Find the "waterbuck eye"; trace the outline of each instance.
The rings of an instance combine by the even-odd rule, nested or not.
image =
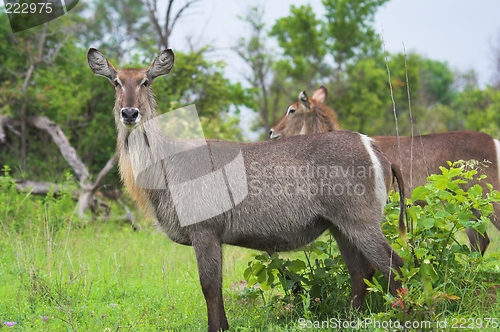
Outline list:
[[[147,79],[143,81],[143,86],[148,87],[149,85],[149,79],[148,81]]]
[[[293,108],[289,108],[288,113],[289,114],[291,114],[295,113],[296,110]]]

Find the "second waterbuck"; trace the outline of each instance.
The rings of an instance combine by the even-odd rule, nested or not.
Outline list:
[[[175,242],[193,247],[196,257],[201,288],[205,298],[208,312],[208,331],[228,330],[222,294],[222,244],[228,244],[270,252],[294,250],[310,243],[325,231],[330,230],[337,242],[352,279],[352,307],[359,307],[363,303],[367,290],[363,278],[370,279],[378,268],[388,280],[390,290],[395,296],[402,283],[394,278],[404,261],[393,251],[382,233],[380,224],[392,178],[391,165],[369,137],[354,132],[342,131],[257,143],[239,143],[216,140],[177,140],[170,138],[164,123],[157,122],[156,103],[150,86],[157,77],[168,74],[174,65],[174,53],[170,50],[163,50],[147,69],[115,69],[97,49],[89,49],[88,62],[94,74],[106,77],[115,87],[114,117],[117,129],[117,147],[119,154],[119,170],[126,188],[140,204],[153,213],[163,231]],[[400,228],[404,231],[401,218]]]
[[[447,167],[447,161],[469,160],[474,159],[480,161],[488,160],[492,163],[482,171],[488,176],[485,182],[492,184],[494,190],[500,190],[500,142],[485,133],[470,131],[457,131],[424,135],[419,135],[414,137],[404,136],[399,137],[393,136],[372,136],[373,140],[391,162],[394,165],[402,170],[403,179],[408,191],[415,187],[425,185],[427,176],[440,172],[439,166]],[[299,94],[299,100],[291,105],[286,112],[270,130],[270,139],[290,137],[294,135],[326,132],[340,129],[335,112],[324,103],[327,96],[327,89],[321,86],[310,99],[304,91]],[[482,235],[472,229],[466,229],[473,250],[484,253],[490,241],[487,234]],[[494,214],[489,217],[495,227],[500,230],[500,204],[494,202]],[[486,190],[484,182],[482,186]]]

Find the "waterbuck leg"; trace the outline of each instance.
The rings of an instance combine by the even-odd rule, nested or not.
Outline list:
[[[489,238],[486,232],[482,235],[474,229],[466,229],[466,233],[469,239],[471,251],[479,251],[483,256],[486,249],[490,242]],[[479,219],[481,215],[479,211],[475,209],[472,209],[472,213],[473,213],[475,217]],[[490,215],[490,219],[496,226],[497,220],[495,215]],[[495,206],[495,213],[496,215],[497,206]]]
[[[390,247],[380,228],[360,228],[353,230],[356,234],[350,234],[355,245],[364,255],[368,261],[385,276],[389,282],[389,289],[394,296],[398,295],[396,290],[402,287],[401,281],[396,281],[393,269],[398,273],[404,262],[402,258]]]
[[[468,237],[469,238],[471,251],[475,252],[479,251],[483,256],[486,249],[490,242],[489,238],[485,231],[484,236],[475,230],[470,228],[466,228],[466,233]]]
[[[224,308],[222,293],[222,250],[219,238],[214,234],[209,231],[206,232],[198,231],[190,237],[195,251],[197,262],[200,282],[204,296],[206,301],[208,318],[208,332],[214,332],[228,329],[228,324]]]
[[[351,277],[352,286],[351,307],[358,310],[363,304],[367,291],[367,286],[364,281],[364,279],[370,280],[375,273],[375,269],[358,248],[337,229],[332,226],[330,230],[336,241],[344,261]]]

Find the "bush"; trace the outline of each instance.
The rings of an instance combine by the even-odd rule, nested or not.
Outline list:
[[[4,175],[0,177],[0,218],[0,226],[6,234],[11,233],[21,234],[33,227],[41,227],[52,232],[56,232],[73,220],[73,216],[75,209],[75,203],[72,198],[72,193],[74,190],[74,184],[70,181],[71,175],[67,174],[63,189],[56,195],[50,191],[46,196],[34,196],[28,191],[18,191],[14,180],[10,175],[10,168],[6,165],[3,170]]]
[[[474,161],[464,162],[449,163],[449,168],[441,168],[442,174],[429,176],[427,185],[415,189],[411,199],[407,199],[407,210],[408,236],[406,241],[398,235],[399,193],[391,193],[382,227],[391,245],[404,259],[405,263],[401,270],[401,279],[404,285],[397,297],[392,296],[378,280],[383,277],[378,273],[371,281],[365,280],[371,292],[383,294],[385,304],[377,302],[369,308],[377,319],[397,319],[401,321],[435,320],[444,312],[459,312],[462,303],[456,300],[466,297],[474,298],[479,292],[487,290],[488,281],[498,279],[498,271],[494,272],[487,267],[495,258],[483,259],[479,253],[471,253],[468,245],[459,241],[465,228],[473,228],[483,235],[490,215],[493,211],[492,202],[500,202],[500,193],[491,189],[491,185],[486,184],[487,192],[479,183],[485,182],[485,175],[478,176],[477,168],[484,165]],[[282,302],[296,309],[296,313],[307,318],[313,314],[317,317],[327,317],[338,311],[344,312],[349,305],[350,288],[349,275],[331,236],[326,240],[315,242],[303,250],[305,259],[281,259],[278,254],[256,254],[244,274],[250,288],[245,295],[263,296],[264,292],[275,289],[273,301]],[[462,185],[471,182],[469,190],[463,190]],[[480,217],[476,218],[472,211],[479,211]]]
[[[386,303],[390,305],[390,310],[379,316],[397,318],[404,321],[415,320],[435,321],[445,311],[458,312],[463,305],[463,301],[455,301],[467,298],[475,298],[487,280],[486,262],[478,252],[471,252],[467,245],[459,241],[466,228],[472,228],[484,235],[486,225],[490,223],[489,216],[493,211],[492,202],[500,202],[500,193],[492,189],[491,184],[486,184],[486,193],[480,184],[485,182],[486,175],[479,176],[477,169],[486,166],[475,161],[449,163],[449,168],[440,167],[442,173],[428,176],[428,184],[415,189],[407,203],[408,239],[407,243],[398,238],[397,227],[397,216],[392,208],[397,205],[399,194],[392,195],[386,211],[386,218],[382,228],[392,243],[392,247],[404,258],[405,264],[401,270],[404,286],[398,299],[389,294],[385,294]],[[383,292],[382,288],[375,279],[373,283],[366,281],[372,291]],[[469,183],[469,189],[463,190],[463,185]]]

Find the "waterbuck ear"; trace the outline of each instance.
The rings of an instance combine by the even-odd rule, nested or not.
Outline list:
[[[112,83],[116,76],[116,69],[109,63],[105,57],[101,52],[94,48],[90,48],[88,51],[87,56],[89,66],[94,74],[108,78]]]
[[[306,110],[306,112],[308,112],[310,108],[309,101],[308,97],[305,91],[302,91],[299,95],[299,100]]]
[[[174,54],[171,49],[167,49],[158,54],[148,69],[146,73],[151,83],[158,77],[163,75],[167,75],[173,67],[174,63]]]
[[[322,86],[316,90],[311,98],[321,103],[324,103],[327,97],[327,89],[323,86]]]

